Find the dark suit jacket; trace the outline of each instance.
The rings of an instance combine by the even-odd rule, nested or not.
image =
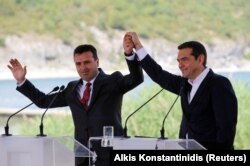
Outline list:
[[[181,96],[181,104],[183,112],[179,135],[180,138],[185,138],[186,133],[188,133],[189,138],[194,139],[200,143],[208,149],[232,149],[236,131],[237,117],[237,99],[234,92],[232,85],[228,79],[220,75],[215,74],[211,69],[205,78],[202,82],[190,104],[189,105],[187,97],[191,87],[185,78],[175,75],[163,70],[148,54],[141,62],[143,68],[154,82],[158,83],[161,87],[171,92]]]
[[[84,145],[87,146],[88,141],[89,137],[103,136],[103,126],[114,126],[114,135],[119,136],[123,135],[121,115],[121,111],[123,95],[130,90],[131,90],[141,83],[143,82],[143,75],[142,70],[140,66],[136,60],[132,61],[126,60],[129,68],[130,74],[124,76],[119,72],[115,72],[110,75],[105,74],[101,69],[99,74],[95,80],[93,84],[93,91],[90,106],[89,104],[89,109],[87,112],[79,100],[77,91],[77,87],[82,81],[81,79],[75,81],[69,82],[67,86],[58,96],[52,106],[53,107],[58,107],[69,106],[71,110],[75,128],[75,138]],[[49,95],[45,98],[45,94],[37,89],[32,85],[30,81],[26,80],[26,82],[21,86],[16,89],[34,102],[37,106],[42,108],[46,108],[51,101],[54,95]]]

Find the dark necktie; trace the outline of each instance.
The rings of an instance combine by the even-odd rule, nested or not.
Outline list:
[[[90,89],[91,83],[89,82],[85,85],[85,89],[83,93],[83,98],[82,96],[81,102],[87,111],[88,107],[88,102],[90,98],[90,94],[91,88]]]
[[[188,102],[191,103],[191,97],[192,85],[188,83],[188,89],[187,87],[188,91]]]

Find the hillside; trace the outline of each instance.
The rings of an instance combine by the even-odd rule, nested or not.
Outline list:
[[[90,43],[96,46],[98,50],[101,62],[101,66],[109,70],[122,69],[126,69],[126,65],[123,59],[122,40],[123,36],[126,31],[136,31],[143,39],[143,43],[151,55],[162,64],[170,68],[176,68],[176,47],[181,43],[187,40],[199,40],[207,47],[209,56],[208,61],[208,65],[215,68],[229,69],[238,70],[243,69],[248,70],[250,55],[250,1],[246,0],[229,0],[223,1],[211,0],[207,1],[197,0],[191,0],[185,1],[181,0],[171,1],[158,0],[122,1],[102,0],[101,3],[97,0],[88,1],[84,0],[76,0],[72,1],[64,0],[2,0],[0,3],[0,58],[2,59],[0,63],[1,73],[6,71],[6,65],[10,57],[17,57],[32,70],[42,71],[41,69],[74,71],[72,59],[72,51],[78,45],[84,43]]]

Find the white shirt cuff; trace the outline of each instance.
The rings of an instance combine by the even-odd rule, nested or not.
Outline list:
[[[133,53],[133,54],[129,56],[125,56],[126,59],[131,61],[135,59],[135,53]]]
[[[17,86],[20,87],[26,82],[26,78],[23,82],[19,83],[17,83]]]
[[[143,60],[146,56],[148,54],[146,50],[142,47],[141,49],[140,47],[140,49],[136,51],[136,53],[138,57],[139,61]]]

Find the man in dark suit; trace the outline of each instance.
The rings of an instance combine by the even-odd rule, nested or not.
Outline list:
[[[180,138],[184,138],[195,139],[207,149],[232,149],[236,131],[237,117],[237,99],[230,81],[226,78],[213,72],[213,71],[206,66],[207,53],[205,47],[200,43],[196,41],[188,41],[178,46],[179,51],[177,58],[178,64],[183,77],[172,74],[162,69],[162,67],[153,60],[143,47],[136,33],[134,32],[129,32],[125,34],[131,36],[135,46],[137,56],[143,68],[153,81],[159,84],[163,88],[171,92],[181,96],[181,104],[183,112],[179,135]]]
[[[81,78],[78,80],[69,82],[65,89],[57,97],[51,107],[51,108],[69,106],[71,110],[75,128],[75,138],[81,143],[86,146],[88,145],[88,141],[90,137],[103,136],[103,126],[114,126],[114,136],[119,136],[123,135],[121,115],[121,111],[123,95],[130,90],[131,90],[143,82],[143,75],[142,70],[137,60],[134,60],[133,49],[133,45],[130,36],[124,36],[123,43],[124,50],[130,74],[124,76],[119,72],[117,71],[109,75],[104,73],[104,72],[99,66],[99,61],[96,49],[91,45],[81,45],[75,48],[74,53],[74,62],[78,73]],[[46,108],[54,97],[55,93],[47,96],[33,85],[29,80],[25,78],[26,72],[26,66],[23,67],[17,59],[11,59],[8,66],[17,82],[17,90],[34,102],[39,107]],[[102,148],[96,151],[98,155],[96,165],[109,165],[107,153]],[[83,93],[87,87],[84,86],[88,83],[91,83],[89,89],[91,89],[88,95],[89,100],[82,102],[84,97]],[[76,159],[76,166],[88,165],[87,160]]]

